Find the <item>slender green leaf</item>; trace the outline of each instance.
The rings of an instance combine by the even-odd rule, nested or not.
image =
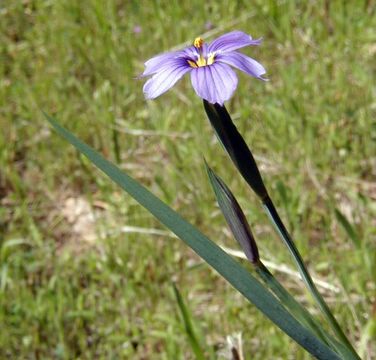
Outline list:
[[[345,215],[340,212],[336,207],[335,210],[335,215],[337,219],[337,220],[341,225],[349,237],[352,241],[355,247],[358,249],[362,246],[361,245],[359,237],[354,227],[345,216]]]
[[[310,353],[319,359],[339,359],[338,355],[288,313],[275,297],[254,277],[243,267],[197,229],[140,184],[104,158],[96,151],[81,141],[46,114],[45,116],[58,133],[74,146],[110,178],[129,194],[189,246],[212,267],[281,329]]]
[[[173,288],[174,292],[178,305],[180,311],[183,319],[185,329],[191,346],[194,353],[195,353],[196,359],[201,360],[205,360],[205,356],[203,351],[196,336],[192,325],[191,318],[188,310],[178,289],[174,283]]]

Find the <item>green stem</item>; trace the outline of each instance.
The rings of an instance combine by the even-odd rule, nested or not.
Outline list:
[[[113,150],[115,157],[116,163],[119,164],[121,163],[121,154],[119,140],[119,136],[116,126],[115,118],[113,118],[113,124],[112,132],[111,137],[112,135]]]
[[[338,338],[353,354],[357,359],[359,358],[349,341],[345,335],[325,302],[318,291],[311,278],[304,264],[301,256],[294,244],[270,198],[255,160],[250,149],[237,129],[225,107],[218,104],[211,104],[204,100],[204,108],[218,138],[233,162],[243,177],[253,190],[260,198],[270,218],[274,224],[279,234],[291,253],[297,265],[303,279],[320,309],[328,320]]]
[[[295,299],[281,284],[272,274],[261,261],[256,266],[256,272],[268,287],[279,299],[286,308],[304,325],[310,329],[323,341],[328,345],[336,349],[343,357],[343,359],[354,359],[353,351],[351,351],[341,343],[340,343],[324,330],[314,317],[298,302]]]
[[[356,359],[360,359],[338,323],[315,285],[305,265],[301,256],[283,223],[270,197],[268,197],[263,201],[263,205],[274,226],[290,252],[306,285],[323,313],[329,322],[330,326],[338,337],[351,352]]]
[[[270,272],[261,261],[256,268],[256,272],[264,282],[270,289],[281,301],[298,319],[306,325],[312,330],[323,340],[327,343],[324,335],[323,337],[322,331],[318,329],[312,318],[311,314],[296,301],[278,281]]]

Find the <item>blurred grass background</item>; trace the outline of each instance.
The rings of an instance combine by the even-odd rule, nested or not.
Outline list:
[[[190,311],[194,327],[208,356],[218,358],[228,335],[242,331],[245,359],[309,359],[308,355],[271,324],[183,244],[169,235],[150,215],[120,191],[52,131],[41,114],[41,108],[132,175],[218,243],[237,248],[216,205],[203,165],[203,155],[235,192],[252,225],[263,257],[281,268],[281,263],[293,267],[286,251],[269,224],[255,196],[245,186],[214,137],[199,98],[195,96],[188,79],[184,79],[173,90],[154,101],[145,101],[142,92],[143,81],[136,78],[143,70],[144,60],[203,34],[208,41],[226,31],[240,30],[265,39],[262,46],[244,51],[266,66],[270,82],[264,83],[240,74],[239,88],[227,107],[255,154],[271,192],[302,253],[315,275],[338,289],[321,291],[364,359],[376,356],[374,340],[376,323],[375,276],[376,151],[375,94],[376,17],[372,1],[163,1],[107,1],[1,0],[0,9],[0,358],[53,359],[189,359],[193,357],[171,284],[175,281]],[[276,276],[315,313],[315,307],[301,285],[292,277],[277,270]]]

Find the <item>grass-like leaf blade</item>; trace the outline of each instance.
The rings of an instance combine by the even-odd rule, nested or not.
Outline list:
[[[346,217],[339,209],[335,208],[335,215],[337,219],[337,220],[341,225],[353,243],[356,248],[359,249],[361,248],[361,242],[359,237],[354,227],[349,221]]]
[[[195,334],[191,320],[191,317],[188,310],[178,289],[174,283],[173,288],[174,292],[182,318],[189,342],[197,360],[205,360],[205,356],[203,351]]]
[[[340,359],[336,353],[318,339],[287,312],[275,297],[253,276],[230,256],[172,209],[135,180],[123,172],[116,166],[107,160],[92,148],[81,141],[45,113],[47,119],[57,132],[70,143],[111,179],[130,195],[189,246],[235,288],[241,293],[281,329],[304,348],[318,359]]]

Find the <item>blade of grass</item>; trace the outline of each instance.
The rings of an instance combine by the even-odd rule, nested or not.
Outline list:
[[[298,322],[294,317],[289,314],[274,296],[254,277],[244,268],[202,233],[144,187],[94,150],[57,123],[54,119],[45,114],[46,118],[57,132],[59,134],[75,147],[110,178],[152,214],[162,223],[172,231],[189,246],[235,288],[251,302],[282,330],[310,353],[319,359],[340,359],[337,354]]]
[[[361,245],[359,237],[354,227],[345,216],[345,215],[340,212],[336,207],[335,210],[335,215],[337,219],[337,220],[341,225],[350,239],[353,243],[356,248],[359,249],[361,248]]]
[[[185,329],[192,349],[195,355],[197,360],[205,360],[205,356],[203,351],[196,337],[191,321],[191,317],[188,310],[178,289],[174,283],[173,288],[177,303],[182,316]]]

